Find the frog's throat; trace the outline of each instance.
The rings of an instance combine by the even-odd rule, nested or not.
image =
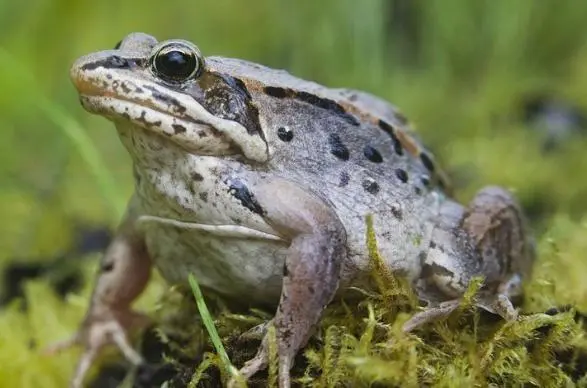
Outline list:
[[[164,224],[184,229],[196,230],[206,232],[218,236],[251,239],[256,239],[276,241],[281,241],[285,242],[285,240],[279,236],[249,228],[244,226],[234,225],[217,225],[203,224],[188,222],[167,218],[148,215],[142,215],[137,218],[136,222],[138,225],[148,223],[157,223]]]

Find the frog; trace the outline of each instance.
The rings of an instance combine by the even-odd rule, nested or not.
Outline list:
[[[148,283],[153,267],[171,284],[186,284],[191,273],[203,289],[246,306],[271,306],[278,359],[278,386],[291,387],[290,371],[296,355],[307,344],[328,304],[357,287],[368,287],[373,265],[368,253],[366,217],[370,217],[384,267],[406,278],[422,302],[422,308],[403,324],[406,334],[453,313],[472,280],[481,276],[484,280],[475,303],[478,307],[511,321],[518,319],[517,303],[536,256],[532,236],[519,203],[511,192],[499,186],[483,187],[467,205],[454,200],[447,178],[406,117],[395,106],[376,95],[352,89],[327,87],[250,61],[216,56],[204,56],[194,43],[181,39],[159,40],[145,33],[130,33],[112,49],[95,52],[77,59],[69,71],[84,110],[111,120],[133,163],[134,191],[114,238],[102,256],[87,313],[77,333],[71,338],[48,347],[51,354],[77,344],[84,348],[70,386],[81,387],[87,372],[104,346],[113,344],[136,366],[144,361],[129,339],[130,332],[149,323],[149,316],[131,307]],[[267,367],[269,336],[266,332],[255,356],[241,366],[240,375],[247,379]]]

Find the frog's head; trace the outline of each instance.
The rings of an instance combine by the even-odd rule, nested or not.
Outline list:
[[[82,104],[86,110],[106,117],[119,124],[141,128],[159,136],[164,136],[190,152],[202,155],[232,155],[239,154],[250,160],[261,162],[268,160],[268,147],[259,119],[259,113],[246,89],[239,79],[208,70],[204,58],[196,46],[185,40],[171,40],[160,42],[148,35],[134,32],[121,41],[114,49],[91,54],[78,59],[71,68],[71,77],[79,93]]]

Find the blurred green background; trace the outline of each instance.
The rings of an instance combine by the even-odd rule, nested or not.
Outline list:
[[[535,277],[535,285],[550,290],[527,302],[528,309],[548,308],[550,304],[570,303],[585,308],[587,303],[585,252],[585,212],[587,208],[587,147],[585,121],[581,115],[587,108],[587,2],[579,0],[503,0],[481,1],[451,0],[344,0],[298,1],[268,0],[162,1],[0,0],[0,270],[11,275],[2,281],[4,307],[0,312],[0,387],[63,387],[77,355],[74,351],[50,360],[39,356],[39,348],[72,332],[85,307],[87,287],[71,289],[84,297],[61,300],[50,285],[65,279],[66,286],[82,276],[61,267],[81,265],[83,274],[91,273],[97,254],[82,262],[85,251],[115,225],[132,189],[129,161],[110,122],[84,112],[68,79],[69,65],[80,55],[114,46],[127,32],[146,31],[160,39],[181,37],[195,42],[205,54],[243,58],[286,70],[329,86],[362,89],[392,101],[411,119],[426,144],[433,150],[453,180],[457,197],[467,202],[476,190],[488,183],[503,185],[517,192],[539,237],[541,257]],[[23,272],[38,280],[25,287],[29,308],[22,311],[22,299],[7,297],[7,289],[19,283]]]

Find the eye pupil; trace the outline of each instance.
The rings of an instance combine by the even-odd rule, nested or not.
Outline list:
[[[200,69],[200,63],[199,59],[195,53],[191,51],[178,49],[178,48],[161,49],[155,56],[153,63],[154,71],[160,76],[170,81],[183,81],[195,75]]]

